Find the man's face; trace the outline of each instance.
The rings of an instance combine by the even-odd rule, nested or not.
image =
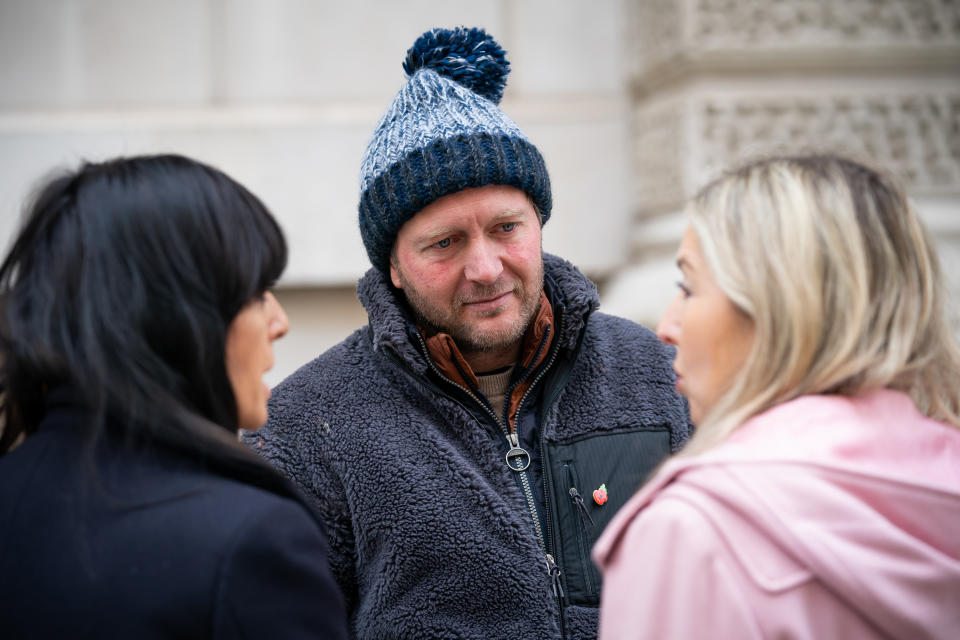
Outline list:
[[[509,186],[490,185],[467,189],[440,198],[421,210],[402,226],[397,236],[390,272],[392,283],[404,291],[408,301],[421,322],[436,330],[449,333],[465,353],[508,349],[518,346],[538,306],[543,286],[543,270],[540,223],[534,207],[524,192]]]

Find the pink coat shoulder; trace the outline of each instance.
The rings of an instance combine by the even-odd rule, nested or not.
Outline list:
[[[626,519],[614,538],[600,538],[594,556],[603,573],[604,583],[600,614],[600,640],[735,638],[742,639],[775,637],[808,638],[846,637],[869,638],[879,637],[861,617],[844,607],[837,608],[834,597],[804,564],[752,523],[749,517],[741,518],[734,510],[719,509],[697,486],[709,485],[722,492],[734,488],[739,481],[720,468],[692,469],[657,494],[642,511],[642,516]]]
[[[604,574],[601,639],[725,637],[877,637],[948,637],[960,627],[960,543],[947,534],[960,524],[960,431],[921,416],[904,394],[882,391],[856,398],[810,397],[786,403],[746,423],[724,444],[701,456],[673,459],[617,513],[594,547],[593,558]]]

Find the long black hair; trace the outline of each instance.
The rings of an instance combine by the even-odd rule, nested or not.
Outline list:
[[[282,231],[263,204],[245,188],[217,169],[178,155],[156,155],[85,164],[77,170],[47,181],[28,208],[23,225],[0,269],[0,381],[3,387],[3,433],[0,439],[0,456],[23,434],[28,435],[43,418],[47,391],[58,386],[70,386],[92,413],[96,427],[120,427],[130,438],[160,443],[256,484],[287,493],[277,474],[236,441],[237,407],[224,362],[227,326],[245,304],[266,290],[282,274],[288,252]]]

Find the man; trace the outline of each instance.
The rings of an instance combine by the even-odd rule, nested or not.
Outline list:
[[[502,49],[480,29],[428,31],[410,50],[404,67],[410,76],[377,127],[361,167],[360,228],[373,267],[360,281],[357,292],[369,315],[369,324],[295,373],[274,389],[267,426],[246,440],[311,495],[328,527],[332,567],[347,600],[352,634],[358,638],[595,638],[600,577],[589,559],[590,548],[618,506],[626,501],[653,467],[684,442],[690,431],[684,403],[675,392],[670,353],[646,328],[597,312],[597,290],[573,265],[541,252],[541,225],[550,218],[551,199],[548,175],[539,152],[497,106],[509,67]]]

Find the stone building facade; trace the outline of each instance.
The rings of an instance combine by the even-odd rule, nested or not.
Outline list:
[[[662,283],[671,282],[671,258],[683,229],[682,203],[723,168],[771,153],[834,151],[886,168],[902,181],[937,238],[954,301],[960,292],[960,3],[948,0],[639,0],[627,4],[627,57],[630,61],[632,188],[633,217],[630,265],[621,269],[604,290],[607,307],[651,324],[674,291]]]
[[[400,67],[404,52],[421,32],[433,26],[478,25],[487,28],[508,51],[513,68],[502,105],[543,152],[552,176],[555,210],[544,234],[544,249],[570,258],[600,283],[604,308],[654,325],[677,280],[671,259],[683,228],[682,202],[721,168],[757,154],[796,150],[838,150],[887,166],[904,181],[938,239],[955,300],[960,297],[960,4],[954,0],[575,0],[231,0],[0,0],[0,238],[9,238],[30,187],[51,168],[123,154],[175,151],[215,164],[248,185],[276,213],[291,242],[291,262],[278,293],[291,318],[292,331],[278,346],[273,383],[365,321],[353,287],[367,265],[356,224],[357,174],[362,150],[380,115],[404,79]]]

